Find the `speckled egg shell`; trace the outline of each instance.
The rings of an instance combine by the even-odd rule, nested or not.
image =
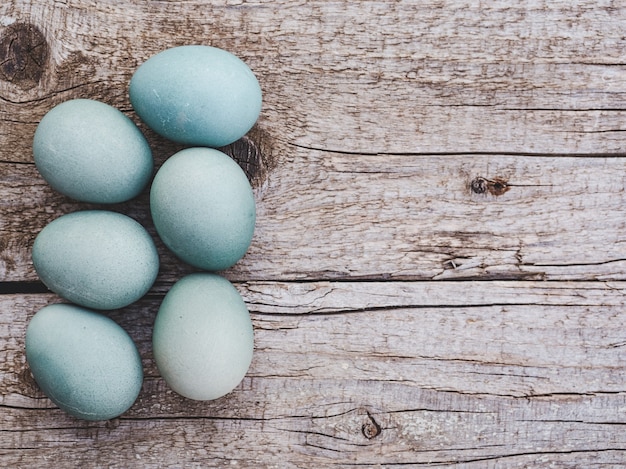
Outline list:
[[[127,333],[111,319],[100,314],[75,305],[63,304],[54,304],[45,307],[36,313],[28,325],[25,341],[26,358],[34,378],[45,394],[62,410],[78,418],[89,420],[107,420],[118,416],[125,412],[133,405],[142,387],[143,374],[140,356],[134,343]]]
[[[198,45],[186,45],[165,50],[151,57],[138,68],[130,81],[129,96],[134,109],[141,119],[158,134],[177,142],[197,146],[220,147],[236,141],[248,132],[258,118],[262,101],[261,89],[255,75],[245,63],[230,52],[214,47]]]
[[[232,391],[243,379],[251,363],[253,352],[253,327],[245,303],[236,289],[228,280],[215,274],[199,273],[189,275],[178,281],[166,295],[160,307],[154,324],[153,341],[154,358],[160,373],[171,388],[182,396],[196,400],[209,400],[218,398]]]
[[[233,159],[218,150],[206,148],[189,148],[181,151],[169,158],[161,167],[154,178],[150,195],[150,207],[155,228],[166,246],[185,262],[205,270],[214,271],[223,270],[235,264],[246,252],[252,239],[256,217],[254,195],[245,173]]]
[[[94,203],[119,203],[133,198],[139,194],[147,184],[152,174],[153,162],[151,150],[144,136],[134,123],[119,110],[102,102],[85,99],[76,99],[61,103],[47,113],[37,127],[33,142],[33,153],[36,166],[43,178],[57,191],[76,200]]]
[[[69,301],[90,308],[106,310],[124,307],[142,297],[154,283],[159,269],[159,259],[153,240],[144,228],[132,218],[115,212],[99,210],[86,210],[63,215],[50,223],[36,236],[32,251],[32,258],[35,269],[42,281],[48,288]]]

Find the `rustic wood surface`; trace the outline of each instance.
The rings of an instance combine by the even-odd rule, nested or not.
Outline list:
[[[0,467],[162,468],[239,467],[313,468],[317,467],[626,468],[626,163],[626,3],[618,1],[472,0],[302,1],[172,0],[168,1],[8,0],[0,4]],[[148,215],[147,192],[130,202],[110,207],[139,219],[155,237],[163,263],[150,294],[129,308],[108,313],[130,333],[141,352],[146,379],[138,401],[124,416],[107,422],[84,422],[65,415],[42,394],[30,374],[24,355],[24,333],[30,317],[45,304],[62,301],[40,284],[29,257],[34,237],[48,222],[65,213],[90,207],[57,194],[39,177],[32,159],[32,136],[41,117],[55,105],[70,98],[94,98],[118,107],[139,124],[152,146],[157,166],[179,148],[153,133],[137,120],[128,100],[128,81],[139,64],[162,49],[194,42],[225,48],[246,60],[259,79],[265,98],[260,120],[247,137],[225,149],[246,168],[255,189],[259,218],[250,252],[224,275],[242,292],[255,326],[255,355],[247,377],[230,395],[212,402],[194,402],[173,394],[158,375],[150,347],[151,327],[161,299],[172,283],[194,269],[179,263],[158,240]]]

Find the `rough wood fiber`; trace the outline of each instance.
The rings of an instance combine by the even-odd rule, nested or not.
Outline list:
[[[108,102],[128,109],[126,83],[137,65],[162,47],[192,42],[208,43],[236,51],[261,78],[265,99],[263,124],[276,137],[302,146],[356,153],[415,153],[446,152],[621,153],[625,95],[621,45],[626,6],[614,1],[546,2],[471,1],[383,2],[314,1],[308,2],[166,2],[90,2],[75,0],[64,3],[15,0],[0,7],[3,23],[32,23],[41,30],[49,46],[49,57],[39,86],[24,90],[18,84],[2,81],[0,92],[4,105],[0,117],[7,127],[0,143],[14,150],[4,158],[20,161],[30,160],[28,138],[40,117],[54,104],[77,95],[96,95]]]
[[[626,466],[626,225],[624,123],[626,118],[625,5],[615,0],[577,1],[310,1],[174,0],[170,1],[10,0],[0,4],[0,466],[20,468],[310,467],[619,468]],[[200,42],[228,49],[247,61],[259,79],[265,96],[261,119],[248,137],[227,149],[246,169],[255,187],[259,222],[247,257],[223,275],[234,281],[253,315],[256,353],[248,375],[234,392],[214,402],[192,402],[174,394],[157,375],[150,346],[152,323],[162,297],[175,280],[193,270],[174,259],[157,238],[148,215],[147,192],[131,202],[110,207],[139,219],[155,237],[163,264],[155,287],[139,303],[109,314],[132,335],[142,356],[146,379],[138,401],[126,415],[108,422],[82,422],[64,415],[40,392],[25,363],[23,344],[27,322],[40,307],[60,299],[44,290],[30,264],[33,237],[53,218],[86,207],[54,193],[38,175],[32,159],[31,140],[40,118],[53,106],[70,98],[95,98],[118,107],[141,126],[153,149],[157,166],[181,147],[160,138],[139,122],[128,101],[127,84],[138,64],[165,47]]]
[[[268,181],[258,189],[258,221],[252,245],[245,258],[227,274],[233,279],[245,280],[345,278],[443,279],[476,278],[571,280],[623,280],[626,261],[626,202],[624,165],[626,158],[608,157],[591,158],[454,155],[357,156],[284,147],[280,151],[291,156],[271,171]],[[94,206],[74,203],[56,194],[43,182],[32,165],[2,164],[4,199],[0,201],[7,216],[0,221],[5,253],[0,261],[0,271],[6,280],[37,280],[28,258],[33,238],[49,221],[66,212]],[[508,190],[500,196],[472,191],[472,181],[480,177],[506,179]],[[162,248],[163,268],[158,284],[167,283],[189,271]],[[146,195],[130,203],[114,207],[150,225]]]
[[[2,310],[22,313],[0,323],[0,329],[10,340],[4,342],[0,372],[6,391],[0,404],[6,416],[4,425],[5,445],[40,449],[26,452],[3,450],[11,466],[50,453],[50,466],[69,456],[85,464],[122,466],[128,461],[147,467],[172,467],[182,461],[213,467],[234,460],[263,467],[289,467],[375,465],[470,463],[529,464],[532,460],[566,465],[570,458],[586,467],[598,458],[611,462],[626,447],[621,416],[626,405],[624,341],[626,318],[621,302],[626,284],[602,285],[579,284],[546,286],[543,282],[489,282],[490,294],[476,282],[285,283],[256,283],[236,284],[248,302],[256,330],[254,362],[244,382],[228,397],[209,403],[193,403],[171,393],[159,379],[150,352],[150,334],[157,299],[147,299],[123,312],[111,313],[133,336],[145,361],[146,381],[138,402],[124,417],[108,423],[77,422],[53,407],[28,376],[22,355],[23,340],[19,333],[35,310],[58,299],[50,295],[8,296],[0,298]]]

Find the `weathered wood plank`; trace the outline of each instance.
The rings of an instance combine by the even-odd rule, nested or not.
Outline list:
[[[1,161],[31,161],[29,141],[41,116],[56,103],[74,97],[95,97],[128,110],[127,85],[131,74],[142,61],[163,48],[189,42],[209,43],[232,50],[245,59],[259,76],[266,98],[260,125],[275,138],[308,147],[359,153],[509,152],[586,154],[623,153],[622,138],[626,96],[626,68],[623,63],[622,25],[626,18],[626,7],[610,1],[553,2],[535,1],[515,5],[505,2],[405,1],[367,2],[367,6],[351,2],[265,2],[232,4],[228,2],[128,2],[117,0],[84,8],[79,0],[62,4],[15,0],[0,7],[3,26],[28,22],[40,27],[50,52],[39,86],[0,81],[2,133],[0,137]]]
[[[563,284],[559,282],[344,282],[292,283],[258,282],[237,284],[254,315],[260,338],[255,345],[260,357],[252,376],[285,376],[321,379],[359,379],[401,381],[424,387],[476,394],[497,394],[518,396],[557,393],[621,392],[626,381],[623,328],[626,318],[622,310],[626,286],[622,283],[579,282]],[[24,359],[19,345],[28,317],[47,302],[58,301],[54,295],[29,295],[14,298],[10,294],[2,327],[8,346],[4,371]],[[113,314],[136,339],[147,361],[148,375],[155,376],[150,347],[151,324],[160,302],[157,298]],[[455,374],[442,372],[442,366],[457,370]],[[486,382],[484,377],[489,371],[493,376]],[[24,378],[18,370],[13,378]]]
[[[9,416],[32,415],[38,427],[10,433],[5,441],[11,445],[24,447],[22,451],[0,450],[0,459],[10,467],[62,467],[67,459],[82,467],[102,467],[125,468],[129,465],[150,468],[173,467],[222,467],[239,464],[243,467],[297,468],[317,467],[429,467],[458,465],[471,468],[508,467],[619,467],[624,457],[623,425],[612,420],[611,408],[625,403],[623,399],[600,397],[565,399],[548,404],[529,401],[495,401],[483,404],[481,398],[414,392],[398,410],[385,411],[364,405],[337,413],[311,404],[308,409],[320,412],[321,416],[304,416],[300,414],[278,418],[248,419],[244,418],[230,419],[211,414],[184,419],[155,418],[151,420],[124,418],[106,424],[71,421],[48,410],[8,411]],[[377,391],[391,398],[398,394],[398,385],[356,388],[365,393]],[[363,433],[372,425],[382,429],[371,440]],[[317,391],[337,392],[332,383],[319,383]]]
[[[139,400],[125,416],[108,423],[87,423],[67,417],[44,398],[28,374],[21,350],[26,323],[37,308],[57,300],[53,295],[0,296],[2,347],[0,370],[3,445],[0,460],[9,468],[37,461],[49,468],[68,457],[95,466],[121,467],[133,460],[144,467],[197,465],[216,467],[231,461],[273,467],[413,465],[467,463],[469,467],[514,466],[534,463],[571,467],[618,464],[626,454],[625,411],[626,406],[623,296],[626,284],[517,282],[488,282],[488,291],[475,282],[269,283],[237,284],[252,311],[256,336],[254,361],[246,379],[232,394],[211,403],[192,402],[173,394],[158,377],[149,346],[151,326],[159,299],[147,299],[122,312],[111,313],[131,334],[141,351],[147,378]]]
[[[300,1],[183,0],[142,2],[69,0],[61,2],[8,1],[0,5],[0,54],[19,43],[15,59],[0,58],[0,293],[25,291],[37,278],[29,259],[35,233],[58,215],[91,206],[75,203],[52,192],[36,174],[31,155],[32,136],[41,117],[55,104],[78,96],[99,99],[119,107],[136,121],[126,95],[129,78],[141,61],[166,47],[197,42],[223,47],[244,58],[260,79],[265,107],[251,138],[269,165],[255,177],[259,221],[250,253],[225,275],[236,282],[252,313],[256,333],[254,362],[242,385],[225,398],[209,403],[190,402],[170,392],[158,376],[150,350],[151,327],[160,300],[173,281],[188,272],[159,244],[162,261],[160,277],[148,297],[127,309],[110,313],[137,341],[147,377],[139,401],[123,418],[95,423],[74,420],[53,407],[36,386],[24,361],[23,338],[27,322],[39,307],[59,299],[49,294],[0,294],[0,466],[5,467],[148,467],[396,467],[451,466],[475,469],[494,467],[622,468],[626,465],[625,244],[624,116],[626,112],[625,5],[613,0],[550,1],[467,0]],[[135,201],[112,207],[139,219],[153,233],[145,193]],[[143,127],[159,164],[178,148]]]
[[[257,189],[258,221],[252,245],[245,258],[227,273],[230,278],[241,280],[352,278],[438,279],[473,278],[576,280],[623,280],[626,262],[626,204],[624,158],[581,158],[468,155],[443,156],[439,155],[350,155],[301,149],[286,145],[279,150],[290,151],[272,171],[266,182]],[[0,220],[1,245],[0,281],[35,281],[37,277],[30,262],[30,247],[36,234],[50,221],[63,213],[95,206],[77,204],[53,192],[38,175],[32,164],[0,164],[0,203],[4,215]],[[167,285],[190,269],[181,265],[160,244],[163,266],[158,285]],[[146,191],[138,200],[112,207],[134,216],[152,231]],[[507,191],[500,196],[474,193],[470,184],[478,178],[507,180]]]

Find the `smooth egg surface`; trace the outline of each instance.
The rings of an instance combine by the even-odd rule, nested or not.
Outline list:
[[[218,48],[200,45],[186,45],[165,50],[151,57],[138,68],[132,77],[129,88],[130,101],[138,116],[157,133],[176,142],[197,146],[220,147],[236,141],[248,132],[257,120],[261,110],[262,94],[257,78],[243,61],[231,53]]]
[[[206,148],[190,148],[181,151],[170,157],[159,169],[153,181],[150,194],[150,208],[155,228],[166,246],[185,262],[202,269],[212,271],[223,270],[233,265],[244,256],[252,240],[256,216],[254,195],[245,173],[233,159],[218,150]]]
[[[43,178],[57,191],[76,200],[94,203],[118,203],[132,199],[146,187],[152,174],[153,162],[151,150],[144,136],[135,124],[119,110],[102,102],[86,99],[75,99],[58,104],[43,117],[36,130],[33,142],[33,153],[36,166]]]
[[[106,310],[120,308],[135,302],[147,292],[155,281],[159,267],[159,258],[154,242],[144,227],[131,218],[116,212],[100,210],[85,210],[64,215],[52,221],[36,236],[32,251],[32,258],[35,269],[43,283],[51,290],[69,301],[90,308]]]
[[[34,378],[44,393],[62,410],[78,418],[89,420],[107,420],[121,415],[133,405],[142,387],[143,374],[140,356],[132,339],[117,323],[103,315],[75,305],[65,304],[53,304],[43,308],[36,313],[27,327],[25,345],[27,361]]]
[[[156,363],[160,373],[170,387],[182,396],[196,400],[209,400],[221,397],[233,390],[243,379],[251,363],[253,352],[253,327],[246,305],[236,288],[225,278],[211,273],[195,273],[187,276],[178,281],[165,296],[156,317],[153,334],[153,350]]]

